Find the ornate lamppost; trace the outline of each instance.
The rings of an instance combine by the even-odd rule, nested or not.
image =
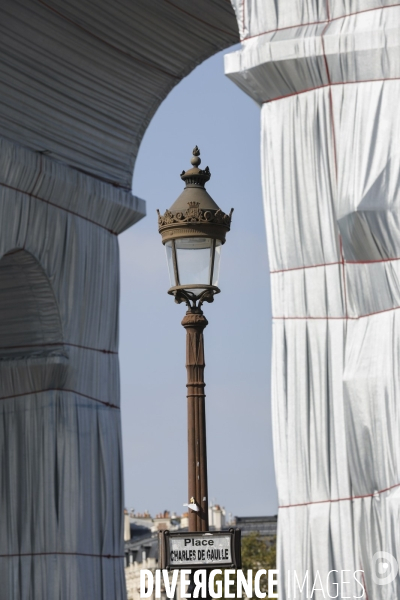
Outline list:
[[[191,160],[192,168],[182,172],[181,177],[186,185],[182,193],[170,208],[162,215],[158,212],[159,232],[166,250],[171,286],[167,293],[174,296],[176,303],[186,302],[188,309],[182,323],[187,332],[186,341],[187,392],[188,410],[188,464],[189,532],[208,532],[208,504],[204,369],[204,354],[203,331],[208,323],[202,311],[203,302],[213,302],[215,294],[221,292],[218,287],[221,247],[225,242],[226,233],[230,230],[232,211],[227,215],[221,210],[208,193],[204,186],[211,176],[209,168],[200,169],[200,152],[196,145]]]

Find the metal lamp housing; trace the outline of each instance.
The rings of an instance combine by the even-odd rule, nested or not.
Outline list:
[[[230,229],[232,210],[228,216],[218,206],[205,189],[204,184],[212,177],[208,167],[204,171],[198,168],[200,161],[198,147],[193,150],[193,156],[191,160],[193,168],[181,174],[181,179],[187,183],[182,193],[170,208],[162,215],[158,211],[158,223],[162,241],[166,248],[168,266],[170,275],[171,287],[167,292],[175,297],[177,303],[186,302],[190,308],[201,305],[204,301],[212,302],[215,294],[219,293],[218,282],[221,247],[225,242],[226,234]]]

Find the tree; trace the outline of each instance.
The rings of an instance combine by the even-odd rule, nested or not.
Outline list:
[[[242,538],[241,548],[242,550],[242,570],[245,576],[247,576],[247,571],[252,569],[253,583],[253,594],[252,599],[256,597],[254,593],[254,580],[258,570],[264,569],[268,572],[269,569],[276,569],[276,539],[274,539],[272,544],[269,548],[260,536],[258,532],[254,532]],[[263,575],[260,580],[260,591],[268,593],[268,579],[267,575]],[[223,588],[223,597],[225,596],[224,583],[224,571],[221,576],[215,576],[215,581],[222,580]],[[230,579],[235,581],[235,585],[231,586],[231,590],[236,589],[236,574]]]
[[[259,569],[264,569],[267,571],[270,569],[276,569],[276,538],[270,547],[267,547],[265,543],[257,532],[254,532],[242,539],[242,570],[246,575],[249,568],[253,571],[253,591],[254,589],[254,579],[256,574]],[[268,580],[267,575],[262,575],[260,582],[260,588],[262,592],[268,592]]]

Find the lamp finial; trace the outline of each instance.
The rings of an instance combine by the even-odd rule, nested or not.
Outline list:
[[[203,170],[198,167],[201,163],[200,155],[200,151],[197,145],[196,145],[192,152],[193,155],[191,159],[192,168],[187,171],[182,171],[181,178],[187,185],[198,186],[204,187],[204,184],[210,179],[211,175],[210,171],[208,166]]]
[[[190,161],[191,163],[194,167],[198,167],[201,163],[200,155],[200,151],[197,145],[196,145],[192,152],[193,156]]]

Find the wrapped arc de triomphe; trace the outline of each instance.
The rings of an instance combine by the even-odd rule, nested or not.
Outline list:
[[[131,194],[132,172],[141,139],[156,109],[172,87],[204,59],[239,40],[234,10],[226,0],[207,0],[186,12],[186,0],[2,0],[0,7],[0,520],[0,600],[125,600],[123,532],[123,496],[118,345],[119,264],[118,234],[145,216],[145,202]]]
[[[132,169],[143,133],[164,96],[202,60],[239,40],[235,16],[229,1],[139,0],[3,0],[0,9],[0,258],[0,515],[0,600],[123,600],[122,492],[118,363],[118,234],[144,216],[144,202],[130,194]],[[374,582],[373,555],[382,550],[399,557],[398,497],[400,493],[399,382],[400,233],[398,216],[400,169],[400,4],[383,0],[233,0],[243,49],[226,57],[226,73],[262,107],[262,167],[274,313],[273,378],[274,443],[279,502],[278,564],[281,600],[291,597],[285,572],[325,576],[330,570],[365,571],[363,582],[370,600],[391,600],[400,596],[397,580],[384,587]],[[351,578],[345,594],[360,597],[360,589]]]
[[[273,312],[273,419],[275,462],[279,500],[278,570],[280,578],[279,599],[293,597],[293,576],[289,583],[287,572],[296,570],[301,583],[307,570],[313,582],[318,570],[326,592],[326,574],[335,569],[329,580],[340,582],[341,571],[346,570],[343,597],[360,597],[362,591],[350,572],[358,570],[369,600],[400,598],[399,576],[385,586],[377,584],[386,573],[372,557],[383,550],[400,559],[399,501],[400,493],[400,249],[400,4],[383,0],[236,0],[235,7],[243,43],[241,50],[225,57],[225,73],[262,107],[261,138],[264,200],[270,265]],[[323,598],[322,591],[311,597]]]

